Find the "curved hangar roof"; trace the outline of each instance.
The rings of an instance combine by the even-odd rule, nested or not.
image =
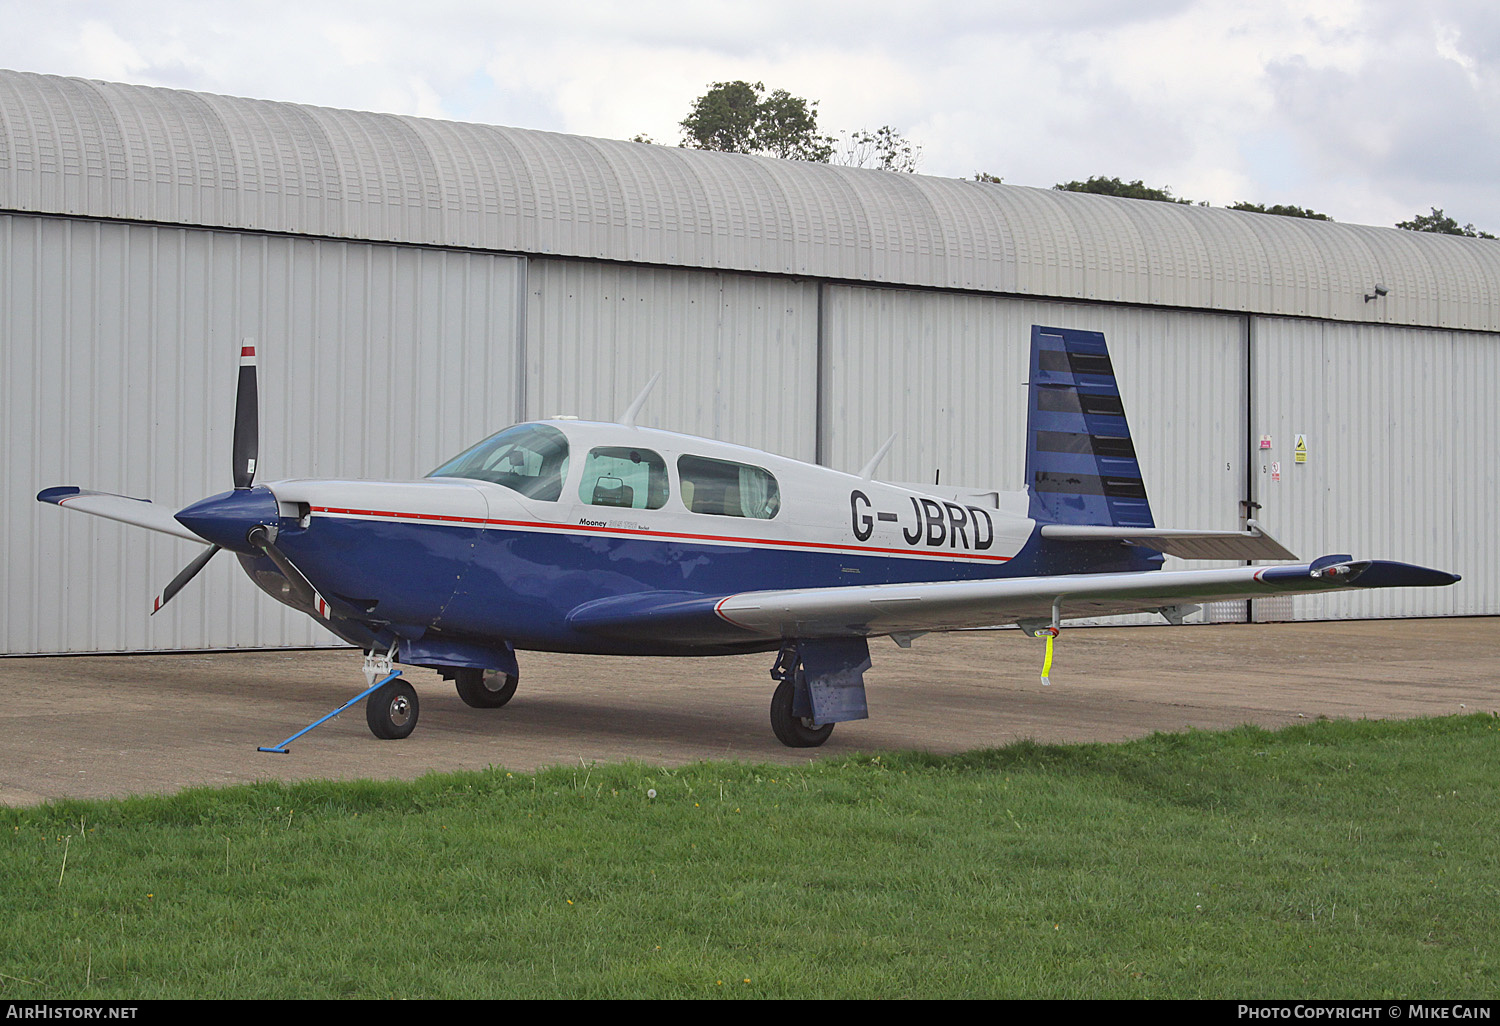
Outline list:
[[[1013,294],[1466,329],[1500,330],[1500,242],[727,154],[13,72],[0,70],[0,209],[409,243]],[[1364,301],[1377,283],[1389,290],[1384,299]]]

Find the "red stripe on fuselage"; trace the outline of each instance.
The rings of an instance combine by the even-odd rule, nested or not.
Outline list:
[[[445,524],[468,524],[484,526],[500,526],[580,533],[623,535],[669,540],[686,540],[796,548],[828,549],[863,553],[892,554],[930,558],[950,558],[994,562],[1007,562],[1011,557],[968,552],[888,548],[784,539],[767,539],[738,536],[724,536],[553,523],[534,521],[515,521],[481,518],[400,512],[311,506],[309,512],[347,516],[431,522]]]

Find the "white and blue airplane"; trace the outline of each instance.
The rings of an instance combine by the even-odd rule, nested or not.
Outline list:
[[[1156,528],[1104,338],[1096,332],[1035,326],[1032,332],[1025,492],[1012,494],[876,482],[879,454],[854,475],[740,446],[634,425],[645,391],[615,424],[558,419],[507,427],[415,481],[289,480],[257,486],[258,404],[254,345],[242,347],[234,439],[234,488],[175,511],[142,500],[66,487],[47,488],[37,499],[210,545],[155,600],[159,610],[221,549],[232,551],[257,586],[366,652],[365,674],[372,687],[398,663],[437,669],[473,708],[503,707],[518,687],[517,650],[679,657],[776,651],[771,719],[775,735],[788,747],[820,746],[838,721],[865,718],[869,638],[889,637],[903,647],[924,633],[1016,623],[1050,645],[1063,619],[1155,610],[1175,623],[1202,602],[1353,589],[1450,585],[1458,575],[1408,564],[1330,555],[1306,563],[1163,571],[1163,552],[1190,559],[1296,561],[1252,520],[1238,533]],[[405,738],[418,722],[417,692],[398,675],[369,693],[367,723],[379,738]]]

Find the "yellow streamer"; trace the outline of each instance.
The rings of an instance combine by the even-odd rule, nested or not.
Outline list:
[[[1050,685],[1050,669],[1052,664],[1054,640],[1060,631],[1055,627],[1046,627],[1033,630],[1033,636],[1039,638],[1046,638],[1046,648],[1041,680],[1044,685]]]

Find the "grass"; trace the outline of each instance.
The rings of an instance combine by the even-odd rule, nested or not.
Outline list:
[[[676,769],[598,765],[514,775],[503,770],[429,776],[412,783],[273,783],[156,797],[0,810],[0,998],[525,997],[1495,997],[1500,966],[1499,719],[1476,716],[1401,722],[1321,722],[1273,733],[1257,729],[1161,735],[1119,745],[1044,746],[1029,742],[953,758],[906,753],[843,758],[793,768],[707,763]]]

